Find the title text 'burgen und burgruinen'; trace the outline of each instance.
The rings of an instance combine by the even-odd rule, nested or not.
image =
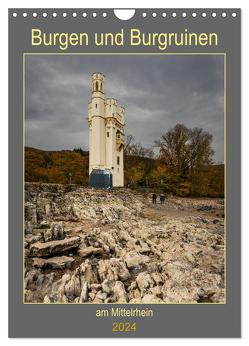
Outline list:
[[[190,32],[186,27],[183,32],[177,32],[145,33],[136,28],[130,29],[127,34],[123,29],[115,33],[107,32],[109,33],[93,33],[81,32],[77,33],[55,32],[51,33],[45,32],[38,28],[33,28],[31,31],[31,46],[39,46],[54,47],[64,51],[72,47],[81,46],[89,46],[93,43],[96,47],[111,46],[115,46],[119,47],[126,46],[130,46],[134,47],[138,46],[157,47],[160,51],[164,51],[171,47],[183,47],[214,46],[218,46],[218,34],[214,32],[199,32],[201,33]]]

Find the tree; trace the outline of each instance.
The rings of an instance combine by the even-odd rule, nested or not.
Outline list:
[[[154,166],[154,152],[152,148],[146,148],[142,146],[142,144],[135,141],[135,137],[132,135],[127,135],[124,150],[124,169],[125,183],[132,183],[130,182],[141,184],[146,184],[149,176]]]
[[[165,162],[170,169],[176,174],[183,176],[198,168],[212,163],[212,157],[214,153],[213,149],[211,147],[212,139],[212,135],[200,128],[189,129],[184,124],[178,124],[173,128],[171,129],[162,136],[160,141],[155,143],[160,147],[160,159]]]
[[[124,150],[124,155],[127,156],[145,157],[150,158],[154,158],[154,152],[152,148],[147,148],[143,147],[141,143],[135,142],[135,137],[132,135],[127,135]]]
[[[83,156],[87,153],[85,152],[84,152],[82,148],[74,148],[73,151],[80,154],[81,155]]]
[[[172,171],[176,174],[180,175],[185,174],[188,168],[190,160],[190,150],[191,130],[186,127],[186,126],[181,124],[177,124],[174,128],[163,134],[160,141],[155,143],[160,147],[160,159],[165,162]]]
[[[161,136],[161,140],[155,143],[160,149],[159,159],[163,161],[167,166],[169,170],[166,179],[172,187],[172,191],[176,191],[176,193],[188,195],[206,194],[209,188],[208,185],[209,183],[207,167],[212,164],[212,157],[214,152],[211,146],[212,142],[212,135],[201,128],[195,128],[191,129],[182,124],[178,124],[173,128]]]

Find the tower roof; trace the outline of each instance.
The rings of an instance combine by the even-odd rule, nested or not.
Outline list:
[[[105,75],[101,72],[93,72],[92,75],[93,78],[105,78]]]

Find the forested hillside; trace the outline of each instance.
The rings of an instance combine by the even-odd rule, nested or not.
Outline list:
[[[125,185],[132,187],[144,187],[163,190],[167,193],[182,196],[195,196],[224,197],[224,165],[208,165],[203,167],[191,175],[187,174],[182,176],[173,173],[169,166],[161,160],[157,159],[132,155],[125,155],[124,163],[125,169],[124,173],[125,177]],[[88,173],[89,157],[87,152],[77,149],[71,151],[67,150],[57,151],[47,151],[26,147],[25,150],[25,182],[32,182],[55,183],[65,184],[69,184],[69,174],[71,174],[72,184],[76,184],[88,186]]]
[[[81,150],[76,149],[72,151],[67,150],[57,151],[46,151],[33,148],[25,147],[25,182],[41,182],[52,183],[69,184],[69,174],[73,175],[72,176],[72,183],[74,184],[87,185],[88,181],[88,153]]]

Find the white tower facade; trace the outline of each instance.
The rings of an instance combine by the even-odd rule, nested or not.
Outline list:
[[[113,186],[120,187],[124,186],[124,170],[123,161],[124,139],[124,126],[125,128],[124,116],[125,112],[124,107],[118,106],[117,101],[112,98],[105,98],[104,87],[105,76],[100,71],[92,74],[92,98],[88,105],[89,138],[89,176],[93,169],[109,169],[112,173]]]

